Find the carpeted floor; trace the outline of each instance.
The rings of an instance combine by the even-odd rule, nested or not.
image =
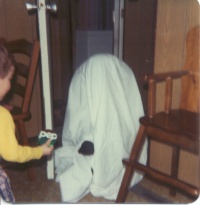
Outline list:
[[[10,179],[13,191],[16,199],[16,203],[62,203],[59,184],[53,180],[48,180],[46,170],[47,159],[48,158],[44,157],[40,160],[30,162],[34,164],[36,180],[32,182],[28,180],[27,173],[23,165],[17,164],[9,164],[6,169],[6,171]],[[131,189],[128,195],[126,202],[129,203],[149,203],[164,204],[174,203],[178,204],[182,203],[187,204],[192,202],[196,200],[178,192],[175,197],[169,196],[169,189],[162,185],[156,183],[145,177],[140,183]],[[114,203],[114,201],[110,201],[103,198],[96,198],[89,194],[88,194],[77,203]],[[35,145],[36,139],[32,138],[29,144]],[[59,140],[55,147],[61,146]]]
[[[45,157],[40,160],[34,162],[35,168],[36,180],[33,182],[29,181],[27,177],[27,173],[23,167],[24,166],[11,166],[11,168],[7,168],[6,171],[11,181],[12,187],[17,203],[62,203],[61,199],[60,190],[59,184],[53,180],[48,180],[46,173],[46,159]],[[195,200],[187,196],[180,193],[177,193],[176,197],[169,196],[169,190],[168,188],[152,182],[152,181],[145,177],[137,186],[133,187],[129,193],[127,200],[127,203],[155,203],[159,204],[168,203],[166,204],[173,203],[190,203]],[[79,203],[112,203],[115,201],[111,201],[101,198],[96,198],[89,194],[79,201]]]

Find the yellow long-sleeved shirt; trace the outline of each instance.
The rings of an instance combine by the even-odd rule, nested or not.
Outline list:
[[[15,126],[11,115],[8,110],[7,111],[4,107],[0,106],[0,156],[4,159],[8,161],[15,162],[26,162],[33,159],[40,159],[42,156],[42,149],[40,146],[36,147],[22,146],[18,144],[15,134]]]

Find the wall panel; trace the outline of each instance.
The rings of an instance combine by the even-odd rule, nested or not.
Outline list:
[[[0,15],[1,13],[0,20],[0,29],[1,27],[0,32],[0,37],[2,37],[6,36],[6,32],[7,34],[6,29],[6,22],[5,17],[6,19],[5,10],[5,0],[0,0]]]
[[[185,56],[186,52],[185,43],[187,33],[191,28],[200,23],[199,16],[199,5],[197,0],[158,0],[157,23],[156,38],[156,42],[155,65],[154,69],[155,73],[169,71],[180,70],[183,65],[185,61]],[[181,179],[193,184],[197,184],[199,181],[199,161],[197,156],[183,152],[181,154],[179,175]],[[171,148],[167,146],[164,146],[156,142],[152,142],[151,145],[153,149],[152,150],[150,158],[151,158],[151,165],[154,167],[158,168],[166,173],[170,173],[171,153]],[[173,109],[179,106],[180,93],[181,89],[179,80],[175,84],[175,92],[172,94],[175,99],[173,103]],[[163,91],[164,88],[162,84],[158,89],[158,93],[157,104],[156,109],[159,110],[163,109],[162,100],[164,96]]]

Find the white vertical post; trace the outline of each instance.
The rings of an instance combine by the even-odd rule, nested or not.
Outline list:
[[[118,58],[122,60],[123,56],[123,38],[124,16],[123,18],[122,14],[124,7],[124,0],[115,0],[114,3],[113,19],[114,23],[114,55],[118,57]]]
[[[39,31],[41,50],[41,55],[42,73],[43,91],[45,120],[45,128],[48,129],[53,129],[52,112],[52,105],[51,86],[51,77],[49,59],[48,36],[48,32],[47,28],[48,28],[47,22],[46,9],[46,1],[44,0],[38,0],[38,15]],[[52,155],[48,158],[47,165],[47,178],[49,179],[53,179],[54,177],[54,170],[53,155]]]

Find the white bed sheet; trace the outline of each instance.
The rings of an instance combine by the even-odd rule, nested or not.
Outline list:
[[[139,119],[144,113],[141,98],[133,72],[126,64],[114,56],[109,54],[99,54],[88,59],[85,63],[81,65],[74,75],[70,85],[68,100],[62,136],[62,140],[63,146],[55,151],[56,180],[60,183],[61,193],[63,202],[76,202],[90,192],[94,197],[103,197],[107,199],[115,200],[120,186],[125,169],[122,163],[122,159],[128,157],[136,136],[139,126]],[[77,152],[83,142],[87,140],[93,142],[95,150],[93,156],[83,156]],[[146,164],[147,154],[147,146],[146,142],[140,157],[140,162]],[[142,179],[142,175],[136,173],[133,177],[131,186],[137,183]]]

